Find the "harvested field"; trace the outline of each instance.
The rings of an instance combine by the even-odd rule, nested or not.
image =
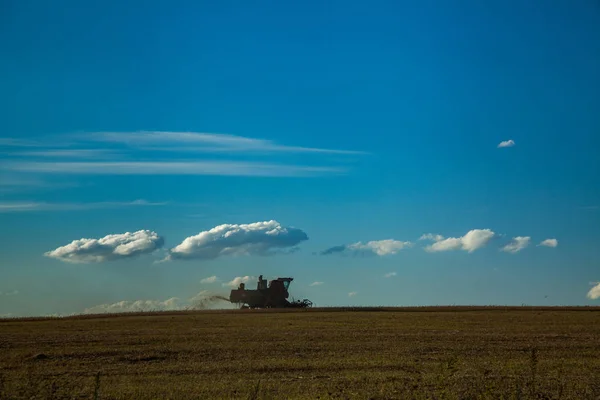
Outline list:
[[[600,308],[498,308],[431,307],[412,309],[347,309],[204,311],[91,316],[56,319],[0,320],[0,399],[161,399],[266,398],[448,399],[600,399]]]

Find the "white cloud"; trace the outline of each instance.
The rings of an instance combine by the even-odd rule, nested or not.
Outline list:
[[[324,284],[325,283],[320,281],[316,281],[312,283],[308,286],[319,286]]]
[[[366,242],[368,243],[359,242],[347,245],[334,246],[321,252],[321,255],[326,255],[338,253],[357,255],[370,255],[374,254],[380,256],[397,254],[401,250],[412,246],[412,243],[407,241],[406,242],[390,239],[374,241]]]
[[[164,301],[154,300],[121,301],[110,304],[103,304],[84,309],[85,314],[119,313],[130,312],[162,311],[183,309],[180,299],[174,297]]]
[[[242,277],[236,277],[232,280],[223,284],[224,288],[225,287],[237,288],[240,284],[240,283],[244,283],[246,284],[251,281],[255,281],[258,279],[252,276],[244,276]]]
[[[388,273],[387,273],[383,276],[386,278],[390,278],[398,275],[397,274],[396,272],[390,272]]]
[[[73,241],[69,244],[45,253],[45,256],[67,262],[74,263],[95,263],[122,259],[150,253],[159,248],[163,245],[164,241],[157,233],[147,230],[141,230],[133,233],[128,232],[121,234],[112,234],[99,239],[92,239],[84,238]]]
[[[499,143],[497,147],[500,148],[504,148],[511,147],[515,146],[515,144],[514,140],[510,139],[510,140],[503,141]]]
[[[594,282],[595,286],[591,288],[587,294],[587,298],[594,300],[600,298],[600,282]]]
[[[281,226],[279,222],[272,220],[271,221],[257,222],[249,224],[223,224],[185,239],[182,243],[170,250],[168,259],[214,259],[221,256],[234,255],[270,255],[281,249],[290,249],[303,241],[308,240],[307,234],[300,229]]]
[[[517,236],[519,237],[514,237],[510,243],[504,246],[501,250],[505,252],[512,253],[516,253],[529,246],[531,239],[528,235],[527,237]]]
[[[206,277],[208,278],[204,278],[199,282],[204,283],[214,283],[218,281],[218,277],[213,275],[214,276]]]
[[[183,144],[188,151],[231,151],[264,152],[317,153],[344,154],[365,154],[364,152],[347,150],[314,148],[308,147],[278,145],[272,141],[226,134],[191,132],[145,131],[137,132],[98,132],[90,133],[80,136],[81,139],[125,144],[132,146],[160,145],[154,150],[169,150],[169,146],[180,145],[175,151],[180,151]]]
[[[292,165],[256,162],[234,161],[204,161],[186,162],[178,161],[159,161],[153,162],[147,161],[99,162],[37,162],[28,161],[24,162],[7,162],[1,165],[7,170],[26,172],[74,174],[119,175],[211,175],[234,176],[306,177],[327,174],[340,174],[346,172],[346,168],[315,166]]]
[[[428,233],[429,234],[424,234],[418,239],[421,240],[428,240],[435,241],[435,242],[443,240],[444,238],[443,236],[438,234],[434,234]]]
[[[6,292],[0,291],[0,296],[14,296],[19,294],[19,291],[17,290],[11,290],[13,291]]]
[[[434,243],[425,247],[425,250],[429,252],[434,252],[458,250],[463,250],[470,253],[485,246],[495,235],[495,233],[489,229],[475,229],[466,233],[464,236],[456,238],[453,237],[449,238],[444,238],[439,235],[428,234],[421,236],[434,241]]]
[[[141,199],[131,201],[129,202],[104,202],[82,203],[55,203],[33,202],[24,201],[6,202],[0,202],[0,213],[38,211],[73,211],[97,209],[110,208],[132,207],[139,206],[162,206],[169,203],[163,202],[151,202]]]
[[[353,297],[357,295],[359,293],[357,292],[349,292],[348,295],[349,297]]]
[[[554,248],[558,246],[558,240],[553,238],[549,238],[551,239],[546,239],[542,241],[539,245],[540,246],[542,246]]]

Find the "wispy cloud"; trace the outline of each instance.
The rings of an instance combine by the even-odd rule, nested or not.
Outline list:
[[[0,291],[0,296],[15,296],[19,294],[19,291],[17,290],[11,290],[13,291],[6,292]]]
[[[528,247],[531,241],[531,237],[527,236],[528,237],[517,236],[519,237],[514,237],[511,242],[504,246],[501,250],[505,252],[512,253],[516,253]]]
[[[586,206],[578,207],[583,210],[596,210],[600,209],[600,206],[596,205],[587,205],[589,206]]]
[[[101,142],[121,143],[131,146],[143,146],[156,145],[155,150],[169,150],[169,146],[178,146],[185,145],[188,151],[235,151],[258,152],[280,152],[345,154],[366,154],[361,151],[317,148],[309,147],[280,145],[270,140],[252,138],[227,134],[192,132],[148,131],[141,131],[137,132],[99,132],[87,133],[79,137],[83,139]]]
[[[218,281],[218,277],[213,275],[214,276],[206,277],[208,278],[203,278],[200,282],[204,284],[209,284],[214,283]]]
[[[587,294],[587,298],[594,300],[599,299],[600,297],[600,282],[594,282],[591,284],[596,285],[592,287]]]
[[[0,147],[45,147],[47,145],[42,142],[34,140],[24,140],[24,139],[4,137],[4,138],[0,137]]]
[[[542,241],[538,246],[541,246],[554,248],[558,246],[558,240],[554,238],[550,238]]]
[[[150,253],[162,247],[164,243],[164,239],[155,232],[147,230],[142,230],[135,232],[128,232],[120,234],[111,234],[99,239],[84,238],[72,241],[71,243],[43,254],[47,257],[70,263],[97,263],[124,259]]]
[[[316,282],[312,282],[309,286],[320,286],[324,284],[324,282],[318,281],[314,281]]]
[[[193,132],[141,131],[137,132],[93,132],[47,137],[34,140],[22,140],[15,138],[0,138],[0,148],[4,147],[4,153],[12,157],[0,163],[0,170],[29,174],[108,175],[205,175],[271,177],[308,177],[344,174],[348,172],[348,165],[340,164],[339,156],[367,154],[363,151],[282,145],[270,140],[224,134]],[[335,165],[313,159],[309,162],[276,161],[272,156],[284,153],[337,155]],[[264,159],[251,161],[240,159],[250,155],[260,156]],[[134,157],[135,161],[115,160],[115,156]],[[203,153],[203,159],[197,160],[198,156],[190,153]],[[212,159],[207,158],[209,153],[215,153]],[[222,159],[226,153],[228,159]]]
[[[43,180],[38,177],[25,173],[10,173],[0,172],[0,193],[18,193],[45,190],[52,190],[77,187],[82,185],[80,183],[74,182],[57,181],[49,180]]]
[[[67,149],[24,151],[11,153],[12,155],[32,157],[62,158],[102,158],[115,155],[121,152],[111,149],[98,149]]]
[[[29,161],[27,162],[7,162],[0,164],[0,168],[11,171],[45,173],[74,174],[117,175],[209,175],[242,176],[285,177],[305,177],[334,174],[342,174],[348,171],[344,168],[332,167],[310,166],[291,165],[255,162],[213,161],[183,162],[174,161],[140,162],[41,162]]]
[[[258,255],[272,255],[279,250],[293,248],[301,242],[308,240],[307,234],[298,228],[282,226],[279,222],[272,220],[247,224],[223,224],[189,237],[177,246],[170,250],[167,260],[182,259],[195,259],[206,260],[213,259],[223,256]]]
[[[163,202],[151,202],[141,199],[128,202],[102,202],[80,203],[56,203],[34,202],[23,201],[5,202],[0,202],[0,213],[20,212],[39,211],[74,211],[98,209],[143,206],[162,206],[169,203]]]
[[[357,295],[359,293],[357,292],[349,292],[348,295],[349,297],[353,297]]]
[[[386,278],[390,278],[398,275],[397,274],[396,272],[390,272],[388,273],[387,273],[383,276]]]
[[[337,253],[355,255],[375,255],[382,256],[395,254],[404,249],[412,246],[412,243],[407,241],[405,242],[392,239],[385,239],[387,240],[370,241],[366,243],[361,242],[345,245],[333,246],[321,252],[321,255],[328,255]]]
[[[474,229],[463,235],[465,236],[445,238],[443,236],[434,234],[424,234],[421,238],[432,240],[435,242],[424,249],[429,252],[436,252],[458,250],[463,250],[470,253],[485,246],[496,234],[490,229]]]
[[[512,139],[508,139],[510,140],[503,141],[499,143],[497,147],[500,148],[504,148],[511,147],[515,146],[516,143]]]

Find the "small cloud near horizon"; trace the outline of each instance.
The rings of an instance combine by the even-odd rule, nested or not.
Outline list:
[[[357,292],[349,292],[348,295],[349,297],[353,297],[357,295],[359,293]]]
[[[520,251],[529,246],[529,245],[531,241],[531,237],[527,236],[528,237],[517,236],[519,237],[514,237],[511,242],[504,246],[501,250],[501,251],[511,253],[516,253]]]
[[[375,255],[380,256],[393,255],[406,248],[412,247],[412,243],[408,241],[405,242],[392,239],[385,239],[387,240],[370,241],[366,243],[358,242],[352,244],[335,246],[329,248],[319,253],[322,255],[328,255],[337,253],[353,255]]]
[[[592,282],[591,284],[596,286],[594,286],[592,287],[587,294],[587,298],[593,300],[599,299],[600,297],[600,282]]]
[[[398,275],[397,274],[396,272],[390,272],[388,273],[387,273],[383,276],[386,278],[390,278]]]
[[[222,284],[223,287],[228,287],[235,288],[239,287],[240,283],[242,283],[246,284],[251,281],[256,281],[257,279],[256,277],[252,276],[245,276],[241,277],[236,277],[230,281]]]
[[[510,140],[503,141],[499,143],[497,147],[500,148],[506,148],[515,146],[516,143],[512,139],[508,139]]]
[[[538,246],[541,246],[555,248],[558,246],[558,240],[554,238],[550,238],[542,241]]]
[[[435,242],[424,249],[429,252],[437,252],[459,250],[463,250],[471,253],[485,246],[490,240],[496,236],[496,233],[489,229],[472,229],[463,236],[459,237],[455,237],[445,238],[441,235],[428,233],[421,236],[421,240],[430,240]]]
[[[201,283],[214,283],[218,281],[218,277],[214,275],[209,277],[204,278],[199,282]]]
[[[324,284],[324,282],[318,281],[314,281],[316,282],[312,282],[312,283],[308,285],[311,286],[319,286]]]

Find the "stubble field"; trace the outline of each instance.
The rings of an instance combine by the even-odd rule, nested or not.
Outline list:
[[[257,310],[176,312],[166,313],[45,319],[0,320],[0,399],[156,399],[281,398],[434,399],[600,399],[600,308],[448,308],[410,309],[318,309],[289,311]]]

